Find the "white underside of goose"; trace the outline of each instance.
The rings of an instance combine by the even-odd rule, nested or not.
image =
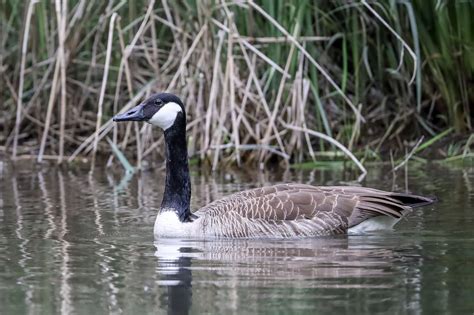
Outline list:
[[[381,231],[388,231],[392,230],[395,225],[401,220],[396,218],[385,216],[378,216],[366,220],[357,225],[352,227],[348,229],[347,233],[350,235],[357,235],[374,232]]]

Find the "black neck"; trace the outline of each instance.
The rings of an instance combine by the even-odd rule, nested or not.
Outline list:
[[[161,211],[176,211],[181,222],[185,222],[190,221],[190,208],[191,186],[189,173],[186,137],[186,119],[184,113],[179,112],[173,125],[164,131],[166,146],[166,179],[164,195],[161,206]]]

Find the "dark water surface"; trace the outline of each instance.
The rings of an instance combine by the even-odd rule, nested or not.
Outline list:
[[[292,240],[235,240],[221,241],[165,240],[153,242],[153,225],[157,207],[161,201],[164,173],[146,173],[122,179],[120,171],[98,170],[90,177],[84,170],[62,170],[52,167],[37,168],[18,164],[16,168],[0,161],[0,314],[50,314],[54,313],[91,314],[115,313],[134,314],[154,313],[197,314],[293,313],[410,314],[474,314],[474,166],[452,168],[436,165],[425,165],[410,170],[406,179],[402,172],[394,179],[388,168],[372,168],[363,185],[384,189],[405,190],[437,196],[442,200],[434,206],[417,210],[397,226],[394,232],[374,235]],[[193,173],[193,208],[197,208],[221,196],[252,187],[285,181],[293,181],[317,185],[345,184],[348,179],[355,177],[336,170],[293,171],[260,173],[254,171],[201,174],[196,169]]]

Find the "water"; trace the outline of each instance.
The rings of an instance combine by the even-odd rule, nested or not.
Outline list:
[[[166,240],[155,242],[152,235],[155,207],[161,200],[164,175],[159,171],[123,179],[120,170],[97,170],[91,177],[82,169],[61,170],[53,167],[36,168],[30,165],[13,166],[1,163],[0,171],[0,314],[48,314],[57,313],[90,314],[116,313],[133,314],[158,313],[186,314],[305,313],[334,313],[369,314],[381,313],[474,314],[474,167],[457,168],[431,165],[411,169],[407,177],[402,173],[394,179],[388,168],[371,169],[364,185],[384,189],[405,190],[437,196],[442,200],[438,204],[415,211],[391,233],[360,236],[291,240],[234,240],[220,241]],[[226,194],[257,186],[286,181],[293,181],[312,184],[343,184],[355,176],[339,170],[247,172],[232,171],[210,175],[194,170],[192,206],[196,208]]]

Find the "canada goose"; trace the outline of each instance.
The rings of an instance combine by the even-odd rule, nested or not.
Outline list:
[[[319,187],[295,183],[281,184],[239,192],[215,201],[191,214],[190,207],[191,186],[189,173],[186,134],[186,121],[185,108],[181,100],[175,95],[168,93],[160,93],[153,95],[137,106],[124,113],[116,115],[113,120],[117,122],[124,121],[144,121],[163,129],[166,146],[166,175],[164,196],[154,226],[154,237],[242,238],[277,237],[301,237],[356,233],[372,230],[389,229],[413,208],[434,203],[434,199],[426,197],[400,193],[388,192],[369,188],[345,186]]]

